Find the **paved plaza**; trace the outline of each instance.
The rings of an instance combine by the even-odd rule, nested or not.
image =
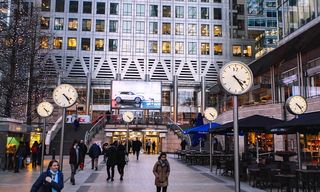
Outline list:
[[[69,180],[70,176],[70,168],[68,164],[68,159],[64,159],[64,168],[63,168],[65,184],[63,191],[70,192],[84,192],[88,191],[93,192],[151,192],[156,191],[154,184],[154,176],[152,172],[153,166],[157,159],[157,155],[141,155],[139,162],[132,156],[130,156],[130,160],[125,169],[124,181],[120,181],[120,176],[115,168],[115,178],[114,182],[106,182],[106,166],[102,162],[102,156],[100,156],[99,163],[99,167],[98,171],[92,170],[89,158],[87,156],[85,169],[76,174],[76,185],[71,185]],[[216,175],[210,172],[208,167],[198,166],[189,166],[177,159],[173,158],[173,155],[167,155],[171,166],[171,173],[169,179],[169,183],[168,192],[228,192],[234,191],[234,183],[233,178]],[[39,168],[31,170],[31,165],[29,169],[22,170],[18,173],[3,171],[0,172],[0,192],[14,191],[25,192],[29,192],[32,184],[39,175]],[[261,190],[250,187],[247,183],[241,183],[241,190],[246,192],[261,191]],[[45,161],[48,163],[49,159]]]

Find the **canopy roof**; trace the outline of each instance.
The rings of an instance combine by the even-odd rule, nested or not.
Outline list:
[[[219,126],[220,126],[220,124],[212,122],[213,123],[209,123],[204,125],[199,126],[187,129],[188,130],[184,130],[184,134],[199,133],[208,133],[210,128],[210,124],[211,124],[211,129],[215,128]]]

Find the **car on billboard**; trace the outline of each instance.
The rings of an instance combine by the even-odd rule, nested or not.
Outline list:
[[[144,96],[139,94],[136,94],[130,91],[121,91],[120,93],[115,95],[114,100],[115,98],[116,103],[127,102],[133,102],[137,104],[141,103],[141,101],[145,100]]]

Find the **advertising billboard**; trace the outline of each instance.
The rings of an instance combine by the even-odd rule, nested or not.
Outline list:
[[[119,109],[119,108],[124,109],[161,109],[161,82],[156,82],[134,81],[112,81],[112,92],[111,96],[112,102],[112,108]]]

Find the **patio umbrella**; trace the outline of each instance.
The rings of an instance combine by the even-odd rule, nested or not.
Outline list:
[[[184,134],[202,133],[207,133],[209,132],[210,124],[210,123],[207,124],[195,127],[185,130],[184,129]],[[213,129],[221,125],[217,123],[211,123],[211,129]]]

